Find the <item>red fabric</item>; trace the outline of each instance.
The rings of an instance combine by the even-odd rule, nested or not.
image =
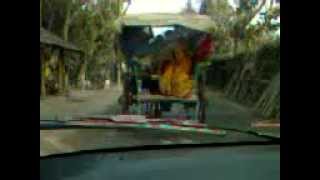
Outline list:
[[[195,122],[191,124],[183,124],[183,121],[178,119],[148,119],[146,123],[149,123],[150,125],[157,126],[163,124],[167,124],[179,127],[186,127],[201,128],[205,128],[205,124]],[[84,123],[93,124],[99,125],[98,124],[102,125],[123,124],[141,124],[141,122],[137,122],[132,119],[129,118],[128,120],[114,121],[113,119],[103,118],[94,118],[92,117],[80,122]]]
[[[201,39],[199,45],[196,49],[195,53],[193,57],[193,59],[195,62],[199,62],[204,60],[214,53],[215,47],[213,39],[210,35],[206,35],[202,40]]]

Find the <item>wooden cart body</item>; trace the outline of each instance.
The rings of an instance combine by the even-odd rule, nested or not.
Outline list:
[[[121,23],[122,27],[139,27],[143,26],[147,27],[162,26],[181,26],[198,31],[206,33],[214,31],[215,25],[211,19],[207,16],[201,15],[188,15],[166,14],[140,14],[138,15],[127,15],[121,19]],[[192,97],[188,99],[158,95],[144,95],[139,93],[135,96],[131,95],[128,89],[129,85],[127,81],[124,81],[123,106],[123,113],[128,113],[129,106],[135,102],[139,104],[144,103],[151,103],[156,105],[162,102],[173,103],[194,103],[196,108],[196,112],[195,119],[199,120],[200,122],[204,122],[205,118],[205,113],[206,101],[204,95],[204,81],[203,74],[198,72],[201,72],[201,66],[199,65],[194,75],[195,89]],[[161,112],[157,112],[160,108],[155,108],[154,116],[160,116]],[[131,77],[126,77],[123,79],[130,78]],[[143,113],[142,109],[139,113]]]

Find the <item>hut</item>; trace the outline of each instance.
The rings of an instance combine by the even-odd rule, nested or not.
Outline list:
[[[57,66],[58,72],[55,76],[57,80],[57,89],[58,93],[64,93],[68,88],[68,72],[66,66],[65,58],[68,53],[77,53],[82,61],[82,51],[77,47],[71,43],[63,40],[56,35],[48,31],[41,27],[40,28],[40,72],[41,76],[40,85],[40,92],[42,97],[47,95],[47,90],[47,76],[46,78],[47,71],[46,67],[53,61]]]

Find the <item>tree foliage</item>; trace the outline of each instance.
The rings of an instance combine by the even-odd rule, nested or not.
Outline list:
[[[64,40],[72,42],[81,48],[85,53],[85,58],[84,56],[85,63],[82,64],[78,63],[72,63],[72,60],[67,60],[72,71],[70,75],[72,79],[79,78],[80,75],[85,75],[87,79],[94,81],[98,79],[104,80],[107,74],[106,69],[106,65],[112,61],[116,61],[115,44],[115,39],[119,31],[119,27],[117,23],[117,19],[121,14],[122,4],[122,0],[47,0],[43,0],[42,15],[42,23],[45,28],[53,32],[63,38]]]
[[[217,48],[215,59],[216,63],[212,63],[215,67],[213,71],[220,68],[219,75],[220,79],[216,79],[211,82],[213,86],[217,85],[223,89],[226,95],[233,100],[254,108],[262,114],[266,118],[280,118],[280,88],[279,84],[280,60],[280,40],[272,35],[279,28],[279,24],[273,22],[280,16],[280,8],[272,6],[272,3],[267,5],[265,0],[240,0],[240,5],[238,9],[233,9],[229,4],[227,0],[207,0],[205,13],[211,17],[217,25],[217,29],[214,29],[212,33],[215,39]],[[213,78],[217,73],[212,72],[208,78]],[[256,24],[251,23],[257,18],[261,17]],[[219,60],[227,64],[218,63]],[[224,79],[222,83],[218,82]]]
[[[272,3],[269,8],[268,7],[265,16],[264,21],[255,26],[250,26],[251,21],[260,13],[263,7],[267,7],[266,0],[240,0],[240,5],[237,9],[233,9],[228,2],[228,0],[204,0],[205,5],[206,9],[204,13],[210,16],[217,25],[217,29],[214,29],[212,33],[214,35],[217,46],[217,54],[224,54],[233,53],[235,54],[241,51],[249,50],[256,47],[266,42],[271,38],[271,34],[274,30],[278,28],[278,25],[275,25],[271,22],[275,19],[280,15],[280,8],[271,8]]]

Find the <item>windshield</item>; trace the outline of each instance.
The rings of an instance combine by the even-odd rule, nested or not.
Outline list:
[[[270,0],[160,0],[40,0],[40,112],[41,156],[91,149],[127,147],[149,145],[192,144],[250,142],[265,142],[273,138],[280,138],[280,1]]]

